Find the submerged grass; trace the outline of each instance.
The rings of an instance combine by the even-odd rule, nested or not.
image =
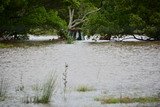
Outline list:
[[[62,41],[60,40],[55,40],[51,41],[52,40],[48,41],[0,41],[0,48],[7,48],[20,47],[24,47],[22,48],[28,47],[37,46],[35,47],[42,46],[49,45]]]
[[[51,98],[53,94],[55,91],[56,83],[56,79],[57,79],[55,74],[51,74],[45,83],[41,85],[36,85],[38,86],[32,87],[34,88],[33,91],[36,91],[36,95],[31,97],[30,96],[26,96],[23,101],[25,103],[41,103],[46,104],[50,102],[51,100]]]
[[[50,76],[46,83],[42,86],[42,92],[41,96],[36,97],[39,98],[34,102],[37,103],[47,103],[51,101],[51,97],[52,97],[54,90],[55,92],[55,87],[56,79],[55,75],[51,75],[51,78]]]
[[[149,103],[156,102],[160,102],[160,98],[154,97],[146,97],[132,98],[127,97],[121,98],[109,98],[104,97],[100,98],[95,98],[96,101],[99,101],[103,104],[108,104],[123,103],[137,103],[135,102],[140,103]]]
[[[6,92],[7,88],[6,83],[5,84],[5,79],[3,77],[0,81],[0,101],[4,101],[6,98],[7,90]]]
[[[89,87],[86,85],[82,85],[78,86],[76,90],[79,92],[84,92],[91,91],[95,90],[93,88]]]

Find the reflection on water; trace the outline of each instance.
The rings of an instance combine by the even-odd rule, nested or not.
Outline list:
[[[3,107],[8,107],[8,105],[15,107],[22,107],[22,105],[25,107],[83,107],[104,107],[99,102],[95,102],[94,98],[98,96],[103,96],[103,95],[111,97],[129,96],[130,97],[149,96],[153,96],[157,95],[160,90],[160,45],[137,46],[131,45],[119,45],[115,43],[94,44],[90,43],[83,43],[77,42],[74,44],[56,44],[43,47],[18,48],[6,49],[0,49],[0,68],[1,78],[4,77],[7,79],[8,89],[8,93],[11,97],[6,101],[0,103]],[[19,103],[16,97],[20,95],[16,93],[16,89],[21,83],[21,76],[22,78],[22,83],[26,88],[34,86],[36,84],[42,83],[47,77],[45,76],[49,73],[55,71],[59,74],[58,78],[57,90],[53,98],[52,105],[37,105],[29,104],[27,105]],[[67,94],[66,92],[67,101],[63,101],[63,85],[62,74],[65,69],[65,62],[69,65],[68,69],[67,82]],[[81,85],[87,85],[92,87],[95,89],[94,91],[82,93],[75,91],[75,88]],[[115,105],[109,105],[109,107],[117,107],[121,106],[117,104]],[[132,104],[133,107],[137,106],[137,104]],[[129,107],[126,105],[121,105],[123,107]],[[153,106],[157,104],[152,104]]]

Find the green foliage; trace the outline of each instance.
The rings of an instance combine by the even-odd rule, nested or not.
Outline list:
[[[160,40],[160,28],[158,28],[154,26],[150,26],[146,27],[144,31],[146,35],[148,35],[150,37],[155,39],[156,40]]]
[[[23,98],[22,99],[23,103],[41,103],[46,104],[50,102],[51,101],[51,97],[52,97],[54,92],[55,92],[56,83],[56,79],[57,79],[55,74],[50,74],[49,77],[45,83],[41,85],[40,83],[40,85],[36,85],[32,87],[33,91],[35,92],[35,96],[28,96],[28,95]]]
[[[56,30],[52,28],[33,28],[35,29],[30,29],[29,33],[31,34],[38,35],[56,35]]]
[[[67,44],[72,44],[74,40],[70,35],[66,35],[66,38]]]
[[[136,29],[137,28],[143,27],[145,23],[142,18],[135,14],[131,14],[130,17],[130,23],[131,21],[130,26]]]
[[[58,16],[58,11],[57,13],[56,9],[50,9],[48,5],[48,8],[46,3],[42,0],[38,1],[34,0],[33,1],[27,0],[11,0],[13,1],[7,0],[3,0],[1,1],[0,10],[0,14],[1,12],[0,19],[0,37],[7,40],[14,39],[22,39],[26,38],[27,33],[29,33],[31,28],[32,29],[42,28],[47,29],[54,29],[58,30],[62,29],[66,29],[67,24],[66,23],[63,19]],[[20,34],[23,37],[19,37]],[[36,3],[37,2],[39,3]]]
[[[31,13],[30,11],[27,17],[25,17],[26,21],[26,23],[25,24],[33,26],[39,26],[44,25],[45,22],[46,24],[47,18],[47,13],[45,8],[43,7],[37,7],[39,8],[34,8],[36,9],[31,10]]]
[[[99,1],[99,5],[97,1],[92,1],[97,7],[101,7],[101,10],[90,17],[89,18],[87,22],[83,27],[87,33],[92,34],[98,33],[104,35],[104,34],[113,35],[125,35],[129,34],[131,35],[136,33],[141,35],[144,34],[156,40],[160,40],[160,36],[159,38],[160,32],[160,10],[158,9],[160,6],[160,1],[156,0],[153,1],[149,0],[150,1],[146,0],[141,1],[137,0],[112,0],[104,0],[100,2]]]
[[[68,7],[75,10],[74,15],[74,19],[81,19],[86,13],[98,8],[100,8],[100,11],[93,13],[95,14],[88,15],[85,21],[77,26],[75,27],[83,28],[84,32],[90,35],[97,33],[104,35],[120,35],[135,34],[135,33],[139,34],[143,34],[155,39],[156,40],[160,40],[160,8],[159,10],[160,4],[160,0],[142,0],[144,1],[136,0],[80,0],[26,0],[0,0],[0,37],[4,37],[13,36],[17,37],[18,34],[26,36],[27,33],[29,33],[30,29],[45,28],[43,29],[52,28],[58,31],[62,29],[67,30],[67,23],[69,18],[68,13]]]
[[[10,0],[1,0],[0,3],[0,13],[4,11],[5,6],[7,6],[9,4]]]
[[[103,35],[107,34],[108,35],[118,35],[118,34],[123,32],[124,31],[123,27],[126,26],[126,21],[124,20],[128,18],[124,18],[129,16],[126,16],[124,11],[123,11],[118,7],[120,4],[116,6],[116,1],[112,2],[114,1],[109,0],[104,2],[103,1],[103,6],[99,12],[95,13],[95,14],[90,16],[88,22],[85,26],[85,27],[87,26],[90,31],[88,31],[92,33],[90,34],[97,33]],[[93,31],[95,32],[92,32]]]
[[[60,30],[56,33],[62,38],[60,39],[66,40],[67,45],[68,44],[72,44],[74,40],[73,37],[69,34],[70,33],[63,29]]]
[[[58,30],[63,29],[67,29],[67,25],[66,21],[62,19],[58,16],[58,12],[53,10],[50,10],[48,13],[48,24],[51,23],[54,28],[55,26]]]
[[[32,26],[33,28],[36,27],[34,28],[41,27],[52,27],[56,29],[59,29],[66,28],[66,22],[63,20],[58,16],[58,12],[54,11],[55,10],[51,10],[47,11],[44,7],[39,7],[35,9],[28,13],[30,14],[26,17],[25,16],[26,23],[28,26]]]
[[[0,14],[1,12],[0,19],[0,37],[7,36],[11,38],[20,39],[21,37],[19,38],[17,34],[26,34],[27,28],[24,26],[22,21],[21,18],[22,17],[24,13],[22,9],[26,6],[26,2],[22,0],[11,0],[13,1],[9,0],[3,0],[1,1],[2,3],[0,7],[4,7],[3,8],[3,9],[1,8],[0,10],[1,10]],[[11,37],[14,35],[16,37]]]

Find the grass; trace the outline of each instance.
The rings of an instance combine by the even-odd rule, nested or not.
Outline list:
[[[41,85],[36,85],[38,86],[34,87],[34,91],[38,92],[37,93],[33,98],[33,96],[31,97],[27,96],[23,99],[26,99],[22,101],[25,103],[39,103],[46,104],[50,102],[51,100],[51,98],[55,90],[56,84],[56,79],[55,75],[56,77],[55,73],[53,76],[53,74],[51,75],[50,76],[45,83]]]
[[[78,86],[76,90],[79,92],[83,92],[92,91],[94,89],[85,85],[81,85],[79,86]]]
[[[5,79],[3,77],[0,82],[0,101],[4,101],[6,98],[7,90],[6,92],[7,88],[6,83],[5,84]]]
[[[14,46],[9,44],[0,43],[0,48],[9,48]]]
[[[36,103],[49,103],[51,101],[51,97],[52,97],[54,90],[55,92],[55,87],[56,79],[55,75],[51,75],[46,82],[46,84],[45,82],[42,86],[42,88],[40,96],[35,97],[38,98],[33,102]]]
[[[26,47],[31,47],[35,46],[35,47],[48,45],[56,43],[60,41],[61,40],[57,40],[51,41],[52,40],[48,41],[0,41],[0,48],[8,48],[19,47],[28,48]]]
[[[160,102],[160,98],[154,97],[146,97],[132,98],[127,97],[121,98],[109,98],[104,97],[100,98],[95,98],[96,101],[99,101],[103,104],[108,104],[123,103],[137,103],[135,102],[140,103],[149,103],[156,102]]]
[[[62,77],[64,84],[63,82],[64,86],[64,90],[63,88],[64,91],[64,95],[65,94],[67,87],[67,77],[68,71],[67,73],[68,68],[68,64],[66,62],[65,64],[65,71],[63,73],[63,79]]]

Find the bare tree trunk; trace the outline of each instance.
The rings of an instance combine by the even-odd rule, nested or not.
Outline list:
[[[74,19],[74,9],[71,9],[71,7],[68,7],[69,13],[69,17],[68,30],[68,35],[74,36],[75,35],[71,35],[76,32],[76,27],[82,23],[84,23],[86,21],[86,17],[90,14],[98,11],[101,9],[97,9],[84,14],[82,18]],[[80,34],[79,32],[77,33]],[[82,35],[78,35],[80,36]],[[73,31],[74,31],[74,32],[73,33]]]
[[[68,6],[69,12],[69,20],[68,29],[71,29],[72,27],[73,18],[74,14],[74,9],[72,9],[69,7]]]
[[[82,18],[74,19],[73,20],[74,14],[74,9],[72,9],[69,7],[68,6],[69,12],[69,20],[68,29],[71,29],[78,26],[80,24],[86,21],[86,17],[90,14],[98,11],[101,9],[97,9],[84,14]]]

